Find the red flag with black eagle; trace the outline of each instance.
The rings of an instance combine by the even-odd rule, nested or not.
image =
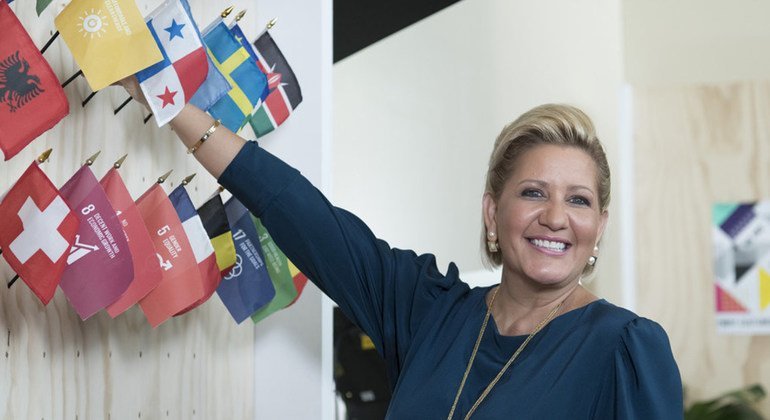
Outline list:
[[[0,27],[3,33],[0,37],[0,146],[5,160],[9,160],[33,140],[58,123],[69,111],[67,99],[57,77],[9,6],[5,1],[0,1]]]

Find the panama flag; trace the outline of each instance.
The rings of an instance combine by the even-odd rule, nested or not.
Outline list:
[[[214,293],[222,278],[217,263],[215,253],[206,231],[184,186],[180,184],[168,197],[174,207],[190,242],[200,274],[198,278],[201,283],[204,295],[197,301],[183,310],[179,314],[186,312],[198,306],[207,300]]]
[[[189,6],[185,0],[167,0],[148,16],[147,24],[163,54],[162,61],[136,73],[137,78],[156,119],[158,126],[164,125],[180,112],[183,107],[193,96],[206,78],[208,70],[208,62],[198,29],[189,11]]]
[[[131,254],[120,222],[104,191],[88,165],[84,165],[61,187],[61,195],[80,220],[80,225],[73,244],[70,249],[60,285],[66,296],[81,318],[85,320],[103,308],[117,300],[129,286],[134,274]]]
[[[32,290],[44,304],[48,303],[54,294],[65,266],[68,252],[74,241],[78,228],[78,220],[53,184],[38,166],[37,162],[33,162],[6,194],[0,203],[0,248],[9,265]]]
[[[0,0],[0,27],[2,31],[0,38],[0,147],[4,156],[4,160],[8,160],[18,153],[33,140],[56,125],[69,111],[68,101],[54,72],[41,54],[24,28],[6,2]]]
[[[256,53],[260,67],[267,76],[270,92],[265,100],[254,111],[249,121],[255,134],[260,137],[272,131],[286,120],[302,101],[302,93],[296,77],[288,62],[268,31],[264,31],[254,43]]]
[[[161,282],[162,272],[155,252],[153,243],[138,208],[129,193],[117,169],[111,168],[100,182],[121,223],[128,242],[128,247],[132,255],[134,277],[126,291],[121,295],[119,299],[107,307],[107,311],[111,317],[116,317],[143,298]]]
[[[162,281],[145,297],[139,302],[151,326],[156,327],[174,315],[201,299],[203,295],[200,274],[192,247],[174,207],[160,184],[155,184],[138,199],[136,203],[152,239],[158,261],[163,273]]]
[[[240,323],[274,299],[276,292],[267,270],[256,227],[246,207],[233,196],[225,205],[225,210],[231,229],[236,248],[236,264],[224,278],[217,289],[217,293],[235,321]]]

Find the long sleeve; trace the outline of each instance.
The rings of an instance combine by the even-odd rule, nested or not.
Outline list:
[[[614,355],[614,365],[609,370],[610,374],[606,378],[599,406],[596,412],[598,418],[635,419],[681,419],[683,415],[683,398],[681,378],[671,350],[667,335],[659,324],[644,318],[636,318],[626,325]]]
[[[255,216],[259,217],[279,246],[291,261],[330,297],[368,334],[387,361],[391,378],[396,378],[415,331],[437,297],[458,281],[457,268],[452,264],[446,277],[437,270],[434,257],[428,254],[418,256],[414,252],[392,249],[384,241],[377,239],[365,224],[353,214],[335,207],[297,171],[262,149],[254,142],[248,142],[221,176],[219,182],[244,204]]]

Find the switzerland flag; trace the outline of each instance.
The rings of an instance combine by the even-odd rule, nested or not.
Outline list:
[[[0,247],[6,260],[11,267],[39,298],[45,305],[51,300],[59,283],[66,261],[69,250],[73,243],[79,224],[77,218],[59,194],[57,189],[39,167],[37,162],[33,162],[0,203]]]

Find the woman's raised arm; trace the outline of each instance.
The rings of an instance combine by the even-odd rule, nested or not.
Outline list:
[[[338,304],[371,338],[388,361],[391,378],[397,377],[416,331],[437,298],[458,281],[457,268],[451,264],[449,276],[445,276],[436,268],[434,256],[427,254],[418,256],[413,251],[393,249],[385,242],[376,238],[364,222],[351,213],[335,207],[298,171],[258,146],[257,142],[247,142],[222,126],[217,127],[202,145],[197,144],[205,133],[209,132],[215,121],[212,117],[192,105],[186,105],[170,124],[187,149],[197,147],[194,155],[205,168],[255,216],[259,218],[282,251],[312,281]],[[145,99],[135,79],[131,78],[120,82],[135,99],[146,105]]]

